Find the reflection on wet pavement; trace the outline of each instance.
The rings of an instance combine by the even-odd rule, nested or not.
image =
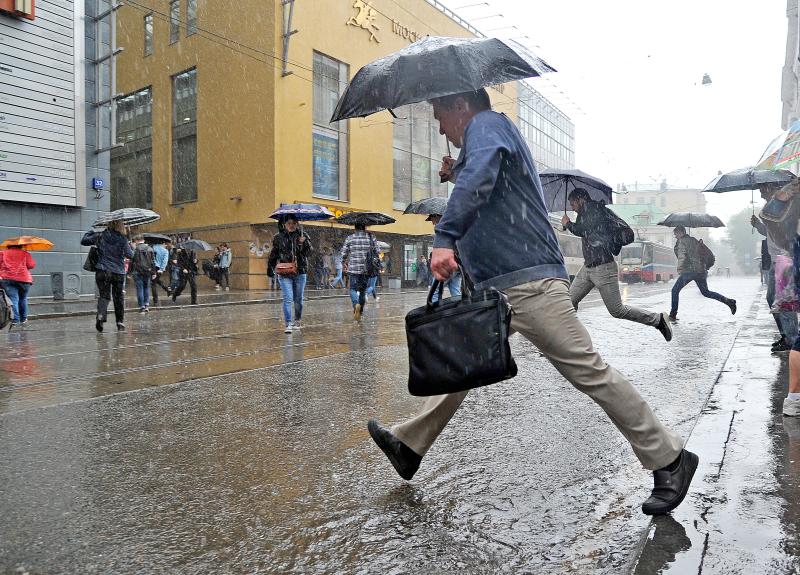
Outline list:
[[[424,296],[384,297],[361,327],[352,323],[347,302],[308,305],[302,334],[281,334],[277,306],[258,305],[202,311],[179,310],[128,319],[130,332],[94,334],[88,319],[46,320],[19,335],[0,353],[3,369],[0,404],[0,483],[9,494],[0,504],[0,570],[99,572],[431,573],[623,573],[649,522],[638,508],[652,484],[623,439],[598,408],[574,390],[534,348],[516,335],[511,339],[520,374],[513,380],[474,391],[424,461],[413,483],[400,480],[366,434],[365,421],[375,415],[388,424],[413,414],[421,402],[406,393],[407,361],[402,316]],[[581,315],[602,353],[637,384],[660,417],[687,435],[729,352],[741,318],[721,315],[687,294],[681,303],[686,316],[670,345],[654,329],[612,319],[596,300],[581,307]],[[669,286],[632,286],[628,298],[654,310],[666,306]],[[732,280],[726,287],[746,308],[759,286]]]

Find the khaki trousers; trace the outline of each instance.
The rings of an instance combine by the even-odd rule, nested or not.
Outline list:
[[[684,446],[681,438],[663,426],[632,384],[613,368],[605,363],[593,348],[590,336],[578,318],[571,301],[567,281],[559,279],[544,279],[513,287],[505,291],[514,310],[510,326],[535,345],[573,386],[589,396],[602,408],[628,441],[642,465],[647,469],[654,470],[666,466],[677,458]],[[392,431],[400,440],[417,453],[424,456],[460,406],[468,392],[428,397],[420,413],[411,419],[393,427]]]
[[[600,293],[606,308],[613,317],[632,321],[651,326],[657,326],[660,322],[661,318],[660,314],[625,305],[622,301],[619,287],[618,266],[614,261],[591,268],[584,266],[580,269],[569,289],[570,296],[575,309],[581,301],[595,286]]]

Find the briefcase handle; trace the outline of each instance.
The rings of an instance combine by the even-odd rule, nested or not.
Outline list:
[[[434,279],[431,286],[427,299],[427,308],[430,310],[443,299],[443,292],[444,284],[438,280]],[[469,285],[470,282],[462,281],[462,299],[471,300],[472,294]],[[458,266],[458,271],[462,274],[462,278],[467,278],[466,273],[460,263]],[[439,294],[438,300],[435,304],[432,300],[434,294],[438,290]]]

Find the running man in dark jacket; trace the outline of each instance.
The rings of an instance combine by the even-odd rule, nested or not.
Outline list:
[[[672,329],[666,312],[656,313],[625,305],[622,300],[619,288],[618,267],[611,250],[614,216],[603,203],[591,200],[589,192],[582,188],[576,188],[569,193],[568,199],[572,208],[577,214],[576,222],[572,222],[566,214],[562,218],[562,223],[571,233],[582,238],[584,265],[575,277],[569,289],[571,301],[577,311],[580,302],[596,287],[600,293],[606,308],[613,317],[627,320],[655,327],[668,342],[672,339]]]

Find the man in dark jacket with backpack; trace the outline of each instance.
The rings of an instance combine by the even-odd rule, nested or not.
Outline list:
[[[567,215],[563,216],[562,223],[572,233],[582,238],[582,247],[585,263],[576,276],[569,290],[571,300],[576,311],[580,302],[593,288],[597,288],[609,313],[614,317],[636,322],[655,327],[668,342],[672,339],[672,331],[667,314],[650,312],[623,304],[619,288],[618,267],[614,258],[615,245],[619,248],[626,240],[615,236],[622,227],[631,229],[601,202],[591,200],[589,193],[584,188],[575,188],[568,196],[572,209],[578,214],[575,222],[571,222]]]
[[[674,235],[677,241],[674,250],[678,259],[677,268],[679,275],[672,289],[672,296],[671,309],[669,317],[670,321],[676,321],[679,302],[679,292],[689,283],[694,281],[704,297],[714,299],[728,306],[733,314],[737,313],[736,300],[727,298],[720,294],[709,290],[707,284],[707,270],[710,266],[701,255],[703,243],[686,234],[684,226],[679,226],[674,229]]]

